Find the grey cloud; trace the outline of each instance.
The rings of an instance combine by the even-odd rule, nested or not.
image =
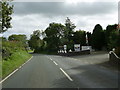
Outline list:
[[[84,30],[93,32],[92,31],[95,25],[99,23],[100,25],[101,23],[104,28],[109,24],[113,24],[117,22],[117,17],[116,19],[117,13],[117,3],[109,2],[97,2],[91,3],[87,2],[81,3],[75,5],[71,4],[67,4],[60,2],[59,3],[55,2],[44,2],[46,3],[40,2],[16,2],[12,2],[14,5],[14,12],[12,22],[13,28],[4,33],[4,36],[8,36],[15,33],[17,34],[22,33],[26,34],[29,38],[30,34],[34,31],[33,30],[41,29],[39,30],[45,30],[49,23],[54,22],[52,21],[64,24],[65,20],[66,17],[68,16],[71,20],[77,26],[76,29],[77,30],[81,29]]]
[[[67,4],[64,2],[65,3],[61,2],[16,2],[12,3],[14,4],[14,14],[16,15],[20,15],[35,14],[41,14],[49,16],[53,16],[57,15],[61,16],[62,15],[80,15],[84,16],[93,15],[108,14],[113,12],[117,10],[117,3],[109,2],[97,2],[91,3],[87,2],[87,3],[84,2],[76,4],[77,5],[71,4]]]

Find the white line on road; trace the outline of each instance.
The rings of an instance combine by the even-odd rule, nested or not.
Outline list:
[[[60,69],[70,81],[74,81],[73,80],[61,67]]]
[[[53,61],[51,58],[49,59],[52,61]]]
[[[27,63],[28,63],[28,61],[30,61],[33,57],[33,55],[30,59],[23,64],[15,70],[2,80],[1,79],[0,84],[6,80],[16,72],[23,66]]]
[[[55,65],[59,65],[54,61],[53,61]]]

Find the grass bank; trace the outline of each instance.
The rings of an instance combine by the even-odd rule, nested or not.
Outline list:
[[[13,53],[7,60],[2,60],[2,78],[4,78],[8,75],[13,71],[16,69],[25,62],[32,56],[25,51],[20,50],[18,53],[18,51]]]

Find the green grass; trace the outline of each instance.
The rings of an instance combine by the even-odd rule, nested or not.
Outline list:
[[[25,51],[20,50],[19,52],[15,52],[15,53],[11,55],[13,56],[9,56],[11,57],[7,60],[2,60],[2,78],[4,78],[8,75],[13,71],[16,69],[25,62],[32,56]]]
[[[35,51],[33,50],[28,50],[28,53],[33,53]]]

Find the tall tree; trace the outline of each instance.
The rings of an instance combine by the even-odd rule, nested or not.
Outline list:
[[[64,27],[62,24],[54,23],[50,23],[48,27],[47,27],[45,31],[46,37],[43,39],[47,42],[47,46],[48,50],[53,51],[57,51],[59,46],[61,43],[60,39],[63,37]]]
[[[92,35],[92,47],[97,50],[101,50],[104,45],[104,38],[103,29],[101,25],[99,24],[98,24],[94,27]]]
[[[105,41],[106,47],[109,47],[110,39],[111,33],[112,33],[117,30],[117,24],[113,24],[115,25],[109,25],[106,27],[105,34]]]
[[[120,41],[118,42],[118,40],[119,36],[117,31],[113,31],[110,33],[108,46],[111,51],[112,49],[118,47],[116,46],[120,46],[118,43],[119,43]]]
[[[65,22],[65,28],[66,26],[65,31],[65,38],[69,39],[68,40],[68,43],[71,39],[72,34],[73,35],[74,30],[76,26],[72,23],[70,19],[69,20],[68,16]]]
[[[14,5],[10,6],[8,0],[7,2],[3,1],[0,1],[0,33],[2,33],[6,31],[7,31],[7,29],[12,27],[11,24],[11,22],[10,22],[12,18],[11,16],[13,12],[13,6]]]
[[[34,49],[36,53],[38,51],[38,47],[39,49],[42,45],[42,40],[40,38],[41,33],[40,30],[36,30],[35,32],[34,30],[32,35],[31,33],[30,40],[28,42],[30,47],[32,48],[30,49]]]
[[[74,45],[72,44],[74,44],[73,37],[74,30],[76,26],[72,23],[70,19],[69,20],[68,16],[65,22],[65,29],[64,36],[65,34],[64,38],[65,42],[63,43],[67,45],[67,51],[71,49],[73,50],[74,49]]]
[[[86,32],[81,30],[79,31],[74,32],[73,40],[75,44],[81,44],[82,46],[86,45]]]
[[[87,32],[86,34],[87,34],[88,41],[88,45],[91,46],[91,35],[92,37],[91,32]]]

